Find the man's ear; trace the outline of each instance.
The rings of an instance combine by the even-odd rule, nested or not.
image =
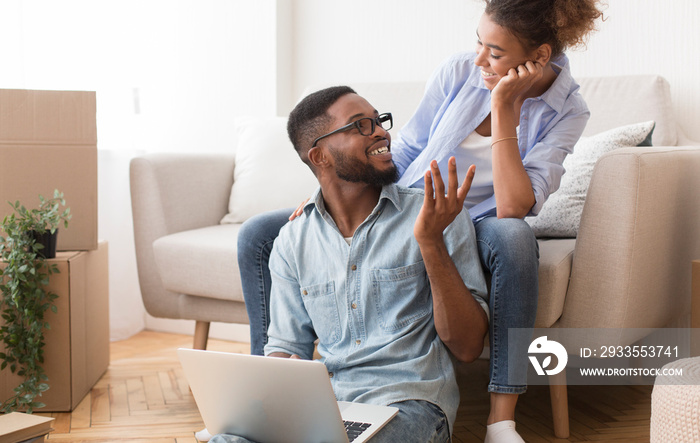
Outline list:
[[[328,155],[326,151],[318,146],[310,148],[307,154],[310,163],[313,167],[317,169],[321,169],[327,167],[329,163],[328,160]]]
[[[538,47],[535,51],[533,57],[533,61],[537,61],[540,65],[544,66],[550,61],[552,54],[552,48],[550,44],[546,43]]]

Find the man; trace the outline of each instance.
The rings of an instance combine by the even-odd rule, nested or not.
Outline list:
[[[459,189],[454,158],[449,163],[447,196],[436,162],[425,176],[425,189],[436,189],[435,193],[395,186],[398,174],[391,157],[391,114],[379,114],[369,103],[348,87],[333,87],[313,93],[300,102],[289,116],[288,133],[299,155],[315,174],[321,187],[304,207],[300,219],[286,225],[275,242],[270,261],[272,279],[271,318],[265,355],[311,359],[317,337],[318,351],[328,370],[337,400],[393,405],[400,411],[371,441],[449,442],[460,396],[450,354],[463,361],[471,361],[480,355],[488,325],[485,282],[477,254],[474,227],[462,206],[475,172],[473,165]],[[217,436],[223,441],[233,441],[231,436]]]

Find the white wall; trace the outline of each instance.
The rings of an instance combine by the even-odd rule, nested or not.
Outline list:
[[[220,0],[148,0],[62,0],[4,0],[1,5],[0,47],[4,62],[0,74],[0,88],[66,89],[97,90],[99,149],[190,150],[204,146],[209,150],[231,150],[232,120],[239,115],[274,115],[276,98],[276,0],[258,0],[251,2]]]
[[[482,4],[476,1],[452,0],[431,1],[425,0],[386,0],[379,2],[366,0],[335,2],[320,0],[296,0],[294,14],[294,83],[295,93],[298,97],[307,86],[316,84],[379,81],[424,81],[443,59],[453,53],[474,47],[476,40],[475,30],[482,11]]]
[[[476,39],[475,31],[484,5],[480,0],[443,0],[436,2],[425,0],[387,0],[380,2],[365,0],[334,2],[319,0],[295,0],[293,12],[295,49],[293,83],[295,98],[309,85],[374,81],[400,81],[425,80],[440,62],[454,52],[473,49]],[[600,76],[646,74],[661,74],[671,83],[675,112],[684,130],[696,141],[700,138],[700,89],[697,75],[700,71],[700,4],[695,0],[610,0],[605,13],[606,21],[600,24],[598,32],[592,35],[587,50],[569,52],[574,76]]]

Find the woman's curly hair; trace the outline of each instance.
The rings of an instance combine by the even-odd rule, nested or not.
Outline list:
[[[493,22],[506,29],[518,38],[526,49],[531,50],[547,42],[552,48],[552,56],[559,55],[569,48],[584,47],[590,33],[596,29],[597,20],[603,16],[599,1],[595,0],[485,0],[486,4],[485,12]]]

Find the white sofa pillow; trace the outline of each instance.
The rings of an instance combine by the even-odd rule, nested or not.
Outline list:
[[[623,76],[587,77],[576,79],[581,86],[580,93],[592,114],[582,135],[589,137],[603,132],[611,128],[615,128],[640,122],[655,121],[654,142],[656,146],[675,146],[678,141],[678,135],[671,97],[670,84],[663,77],[652,75],[627,75]]]
[[[577,236],[578,230],[586,196],[596,162],[605,153],[621,147],[646,146],[651,146],[651,135],[655,125],[654,121],[640,123],[618,127],[590,137],[582,137],[575,146],[573,153],[567,157],[563,163],[566,172],[562,177],[560,187],[555,193],[551,194],[536,217],[526,217],[525,221],[529,223],[537,237],[561,237],[572,238]]]
[[[241,223],[254,215],[271,210],[292,207],[296,208],[302,201],[309,197],[318,186],[316,178],[307,165],[302,162],[287,135],[286,126],[288,118],[278,117],[274,118],[252,120],[243,124],[235,156],[234,180],[229,203],[229,213],[222,218],[221,223]]]

